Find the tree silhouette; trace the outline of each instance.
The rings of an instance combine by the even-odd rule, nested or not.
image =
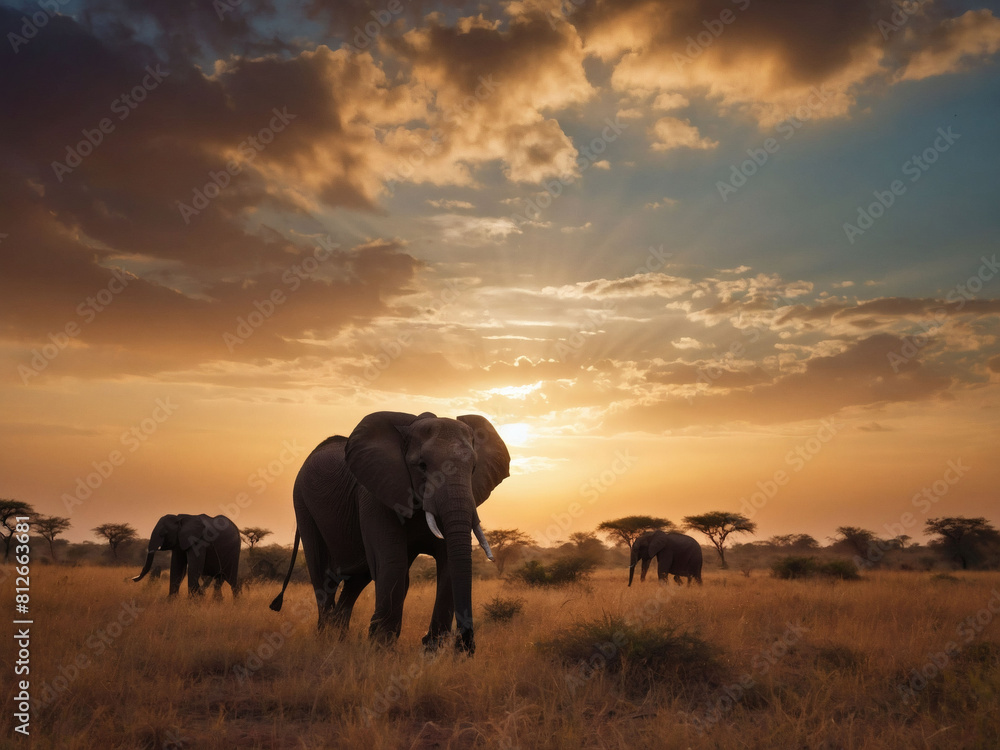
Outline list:
[[[248,552],[252,552],[256,544],[267,536],[272,534],[271,530],[259,527],[248,527],[241,530],[240,534],[243,539],[248,545]]]
[[[725,559],[725,543],[728,536],[733,533],[753,533],[756,529],[756,524],[742,514],[716,511],[698,515],[684,517],[683,521],[686,528],[698,531],[706,535],[715,547],[720,557],[721,567],[727,569],[728,565]]]
[[[845,543],[857,554],[864,557],[869,551],[873,543],[877,543],[879,540],[873,532],[859,527],[847,526],[842,526],[835,529],[840,538],[834,537],[833,541]]]
[[[56,560],[54,552],[54,541],[56,537],[70,528],[71,523],[69,518],[54,516],[38,516],[34,522],[34,527],[42,537],[48,541],[52,560]]]
[[[959,563],[963,569],[984,565],[991,551],[995,553],[1000,544],[1000,532],[983,517],[971,518],[960,517],[943,517],[928,519],[925,526],[926,533],[936,535],[940,538],[931,544],[939,548],[945,555]]]
[[[4,546],[4,561],[8,560],[16,524],[14,520],[16,516],[35,516],[35,510],[29,503],[12,499],[0,499],[0,532],[3,536]]]
[[[136,530],[130,525],[126,523],[106,523],[96,527],[92,530],[95,535],[104,538],[109,544],[116,560],[118,547],[138,538]]]
[[[640,535],[648,531],[652,531],[661,529],[670,530],[674,528],[674,524],[669,519],[640,515],[635,515],[603,522],[597,527],[597,531],[605,534],[612,543],[622,542],[631,550],[633,544]]]
[[[497,529],[485,532],[492,551],[497,569],[498,575],[502,576],[507,561],[516,547],[530,544],[532,540],[524,533],[517,529]]]

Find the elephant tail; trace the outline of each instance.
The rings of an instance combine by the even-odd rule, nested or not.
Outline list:
[[[298,549],[300,540],[300,536],[298,528],[296,528],[290,565],[283,584],[281,591],[269,605],[271,610],[276,611],[280,611],[283,603],[283,595],[288,585],[294,569]]]

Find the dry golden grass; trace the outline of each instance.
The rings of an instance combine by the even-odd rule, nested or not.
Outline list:
[[[39,703],[31,727],[34,748],[481,748],[612,748],[636,745],[687,748],[994,748],[1000,745],[1000,574],[968,573],[946,580],[924,573],[875,573],[858,582],[779,581],[759,572],[749,579],[737,572],[708,575],[703,588],[664,587],[652,581],[626,588],[624,571],[600,571],[588,585],[562,589],[527,589],[488,579],[473,585],[478,608],[497,595],[524,599],[523,612],[506,623],[487,623],[477,609],[477,654],[470,660],[447,649],[432,659],[419,646],[433,604],[434,584],[414,583],[407,600],[402,637],[394,648],[373,647],[364,636],[374,600],[371,586],[359,602],[347,639],[316,635],[314,600],[306,585],[291,586],[280,615],[267,609],[278,585],[258,587],[237,600],[212,601],[166,600],[166,582],[132,584],[126,569],[38,567],[32,584],[32,696]],[[658,647],[652,635],[660,631],[702,639],[715,656],[703,678],[654,680],[656,688],[638,684],[648,663],[634,655]],[[564,662],[558,636],[603,619],[619,630],[612,640],[596,643],[591,659]],[[945,649],[950,640],[960,645],[922,689],[910,695],[900,688]],[[4,703],[13,704],[12,665],[3,664]],[[0,585],[2,601],[13,601],[13,578]],[[11,710],[1,720],[3,738],[12,738]]]

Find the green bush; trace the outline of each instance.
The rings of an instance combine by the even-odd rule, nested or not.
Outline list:
[[[566,679],[568,687],[575,689],[600,672],[618,676],[625,693],[636,697],[646,693],[655,686],[664,686],[674,691],[696,686],[701,690],[717,684],[722,671],[717,649],[696,636],[657,625],[638,625],[630,623],[623,617],[604,614],[602,619],[580,622],[537,645],[542,651],[557,658],[571,670]]]
[[[506,622],[522,612],[525,601],[519,598],[503,598],[497,595],[489,602],[484,605],[484,619],[493,622]]]
[[[530,586],[560,586],[585,581],[597,564],[593,560],[585,557],[572,556],[558,559],[551,563],[548,568],[537,560],[529,560],[518,570],[513,573],[513,577]]]
[[[859,580],[861,577],[854,563],[848,560],[835,560],[820,564],[818,572],[822,575],[843,580]]]

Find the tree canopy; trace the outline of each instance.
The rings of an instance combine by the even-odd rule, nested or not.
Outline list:
[[[8,560],[15,527],[15,516],[35,516],[34,508],[28,503],[12,499],[0,499],[0,532],[3,536],[4,548],[4,559]]]
[[[71,524],[70,519],[65,517],[51,516],[39,516],[34,521],[33,526],[42,537],[48,541],[52,560],[55,561],[54,546],[54,541],[56,537],[70,528]]]
[[[636,539],[643,533],[660,529],[669,530],[674,528],[674,523],[664,518],[641,515],[633,515],[603,522],[597,527],[597,531],[605,534],[612,543],[624,543],[630,551]]]
[[[265,537],[273,533],[271,530],[260,527],[247,527],[239,531],[240,535],[247,544],[250,551],[254,549],[255,545],[262,541]]]
[[[718,511],[703,514],[684,517],[683,521],[687,529],[696,530],[706,535],[715,547],[720,557],[721,568],[726,569],[728,565],[725,559],[725,543],[728,536],[733,533],[753,533],[756,529],[756,524],[742,514]]]
[[[1000,532],[983,517],[970,518],[958,516],[933,518],[926,520],[925,532],[939,537],[931,543],[964,569],[995,563],[1000,555]]]
[[[518,529],[496,529],[484,532],[492,550],[498,574],[502,576],[506,564],[511,554],[517,547],[530,544],[532,540],[523,532]]]
[[[117,559],[117,550],[120,546],[138,538],[137,532],[130,524],[124,523],[106,523],[96,527],[92,530],[95,535],[105,539],[110,545],[113,555]]]

